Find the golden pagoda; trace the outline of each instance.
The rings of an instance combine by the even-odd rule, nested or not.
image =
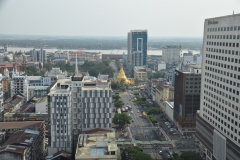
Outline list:
[[[119,82],[119,83],[123,82],[123,83],[127,84],[131,85],[129,84],[134,84],[134,80],[129,79],[127,78],[123,69],[123,66],[121,62],[120,65],[120,70],[116,79],[114,79],[115,82]]]

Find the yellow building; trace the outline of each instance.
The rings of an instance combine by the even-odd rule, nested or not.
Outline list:
[[[134,69],[134,79],[138,79],[140,81],[145,81],[147,77],[147,73],[145,68],[141,66],[135,66]]]
[[[166,101],[169,101],[174,100],[174,87],[170,85],[160,85],[156,87],[156,101],[162,111],[165,112],[166,108],[165,110],[165,105]]]

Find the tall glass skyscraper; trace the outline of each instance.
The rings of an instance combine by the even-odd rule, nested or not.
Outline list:
[[[141,66],[146,65],[147,57],[147,39],[148,35],[147,30],[130,30],[132,31],[128,32],[128,66],[130,74],[133,75],[133,70],[134,66]]]

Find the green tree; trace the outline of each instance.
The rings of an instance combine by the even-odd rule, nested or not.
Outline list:
[[[5,61],[11,62],[10,61],[9,57],[5,56],[4,58],[4,62]]]
[[[131,160],[153,160],[150,155],[142,152],[138,152],[135,156],[130,159]]]
[[[152,115],[160,114],[160,109],[158,108],[153,108],[149,110],[148,110],[147,114],[150,115],[151,115],[154,114]]]
[[[150,155],[143,153],[143,150],[140,148],[136,146],[131,146],[126,148],[122,151],[121,155],[121,159],[124,160],[152,160],[152,157],[151,159]]]
[[[158,122],[156,118],[154,116],[150,115],[149,118],[149,120],[153,123],[157,123]]]
[[[115,105],[116,108],[119,108],[123,106],[124,104],[125,103],[121,100],[117,100],[119,101],[116,101],[114,105]]]
[[[118,89],[119,85],[118,87],[118,83],[114,82],[111,82],[111,88],[114,89]]]
[[[186,151],[188,152],[183,152],[180,157],[181,158],[184,160],[194,160],[192,159],[197,160],[201,160],[201,156],[200,155],[196,153],[191,151]]]
[[[116,101],[120,99],[121,98],[119,94],[116,94],[112,95],[112,98],[116,100]]]
[[[113,123],[116,124],[117,124],[123,127],[127,124],[130,124],[131,117],[129,116],[125,113],[120,113],[122,114],[115,114],[113,119],[112,120]]]
[[[164,76],[164,72],[158,71],[159,72],[152,73],[150,77],[153,78],[163,78]]]

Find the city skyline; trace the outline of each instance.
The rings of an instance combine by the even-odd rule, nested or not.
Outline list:
[[[195,1],[193,2],[188,0],[180,1],[151,1],[151,3],[144,1],[124,1],[114,2],[109,0],[101,1],[60,1],[34,1],[24,0],[22,1],[0,1],[0,20],[1,18],[0,34],[38,35],[75,36],[128,36],[126,34],[129,30],[140,29],[147,29],[149,32],[149,37],[202,37],[204,20],[211,17],[216,17],[228,15],[235,13],[240,13],[240,9],[239,8],[240,2],[236,0],[230,1]]]

